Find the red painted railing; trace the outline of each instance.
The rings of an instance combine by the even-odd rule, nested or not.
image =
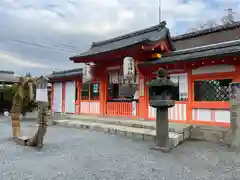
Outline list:
[[[107,107],[106,109],[107,115],[112,116],[132,116],[132,103],[130,102],[107,102]]]

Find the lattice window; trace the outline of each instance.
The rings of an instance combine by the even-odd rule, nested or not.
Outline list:
[[[194,84],[194,100],[197,101],[228,101],[229,99],[230,94],[229,85],[232,81],[231,79],[226,79],[224,80],[215,80],[199,81],[195,81]]]
[[[179,94],[179,84],[177,84],[175,88],[174,86],[168,93],[168,95],[172,100],[179,101],[180,101]]]

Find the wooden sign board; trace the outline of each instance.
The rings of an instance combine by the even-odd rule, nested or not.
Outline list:
[[[48,102],[48,89],[36,89],[36,101],[39,102]]]
[[[140,96],[144,96],[144,79],[142,77],[140,80]]]
[[[48,102],[48,87],[47,89],[48,83],[48,78],[44,77],[46,76],[42,76],[37,79],[36,92],[36,101],[39,102]]]

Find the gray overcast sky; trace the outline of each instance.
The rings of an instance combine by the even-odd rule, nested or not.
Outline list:
[[[24,75],[26,72],[30,72],[34,75],[49,73],[54,70],[60,70],[79,67],[82,65],[71,63],[68,59],[69,56],[74,55],[88,49],[92,41],[98,41],[157,24],[158,22],[158,0],[50,0],[0,0],[0,56],[0,70],[11,70],[20,75]],[[199,23],[209,19],[213,19],[223,15],[224,11],[227,7],[234,7],[234,12],[240,12],[240,0],[162,0],[162,19],[167,21],[167,25],[170,29],[172,35],[181,34],[191,27],[196,27]],[[34,43],[46,46],[52,46],[62,44],[77,47],[78,51],[67,52],[33,46],[15,42],[17,40]],[[61,49],[67,49],[62,46]]]

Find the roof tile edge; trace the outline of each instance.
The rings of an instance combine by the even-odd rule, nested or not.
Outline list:
[[[160,24],[152,26],[148,28],[143,29],[129,33],[125,34],[121,36],[119,36],[105,40],[97,42],[93,42],[91,46],[92,48],[98,46],[104,45],[110,43],[124,39],[135,36],[146,33],[153,31],[158,30],[162,28],[166,27],[166,21],[162,21]]]
[[[240,21],[235,22],[230,24],[226,24],[214,27],[215,28],[209,28],[201,30],[190,32],[191,33],[186,33],[172,37],[173,42],[174,41],[183,40],[181,39],[186,39],[199,36],[204,35],[211,33],[222,31],[230,29],[232,29],[240,27]]]
[[[83,68],[74,68],[76,69],[72,69],[60,71],[53,71],[52,73],[53,75],[57,74],[61,74],[73,72],[79,72],[77,71],[82,72]]]

